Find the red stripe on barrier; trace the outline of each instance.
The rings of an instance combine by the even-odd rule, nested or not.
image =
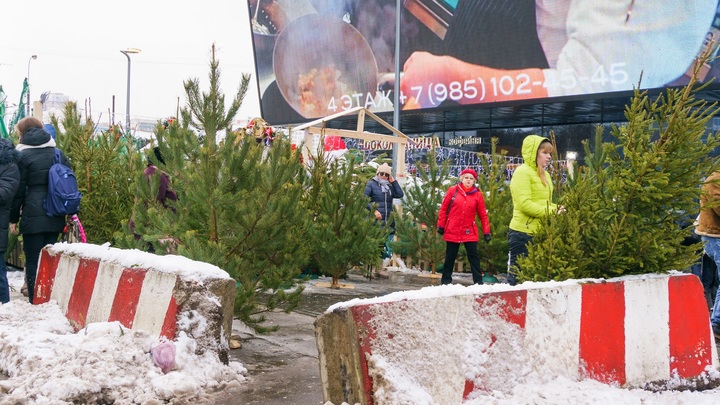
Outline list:
[[[671,277],[668,281],[669,319],[670,372],[677,371],[679,377],[688,378],[696,376],[702,373],[708,365],[712,365],[712,357],[710,336],[711,336],[706,302],[702,285],[697,277],[688,276],[684,277]]]
[[[78,268],[69,300],[66,317],[74,327],[76,331],[83,328],[86,324],[88,310],[94,289],[95,282],[97,277],[99,265],[99,261],[95,259],[80,258]]]
[[[160,334],[170,340],[174,340],[176,336],[177,322],[177,310],[178,306],[174,296],[170,300],[163,324],[162,329]]]
[[[499,316],[508,323],[518,325],[521,329],[525,329],[526,318],[527,290],[517,290],[493,293],[490,293],[476,297],[476,301],[480,310],[485,311],[490,310],[491,314],[495,314]],[[473,380],[466,380],[465,383],[462,397],[463,401],[468,399],[469,394],[473,392],[476,388]],[[490,347],[497,341],[497,337],[492,334]],[[482,386],[477,388],[481,390],[486,391]]]
[[[124,269],[118,283],[108,321],[111,322],[118,321],[127,328],[132,328],[143,283],[147,270],[143,269]]]
[[[50,298],[54,284],[58,264],[62,255],[59,254],[55,255],[50,255],[47,250],[43,248],[41,252],[37,272],[34,292],[33,305],[42,304],[48,302]]]
[[[361,371],[361,375],[363,379],[363,391],[366,405],[374,405],[373,392],[373,381],[369,374],[367,358],[371,353],[371,342],[377,337],[374,328],[370,325],[370,321],[373,317],[369,309],[373,306],[369,304],[367,305],[358,305],[351,308],[354,321],[357,328],[357,332],[359,348],[359,360]],[[387,304],[379,304],[382,305],[389,305]]]
[[[626,383],[625,360],[625,333],[624,329],[625,311],[624,283],[620,282],[586,284],[582,285],[582,303],[580,325],[579,355],[580,359],[580,374],[604,383],[618,383],[622,385]]]
[[[498,315],[508,323],[517,324],[521,329],[525,329],[526,317],[527,290],[517,290],[515,291],[510,291],[491,293],[477,297],[477,301],[481,308],[494,308],[493,313]]]

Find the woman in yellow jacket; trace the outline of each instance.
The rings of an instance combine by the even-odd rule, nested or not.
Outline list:
[[[536,135],[529,135],[523,140],[522,153],[524,163],[515,170],[510,181],[510,188],[513,204],[513,215],[509,227],[508,237],[509,245],[508,276],[508,284],[516,285],[517,257],[528,253],[527,245],[541,225],[541,219],[549,214],[557,211],[557,205],[552,203],[553,187],[550,177],[545,168],[550,161],[553,148],[552,144],[547,138]]]

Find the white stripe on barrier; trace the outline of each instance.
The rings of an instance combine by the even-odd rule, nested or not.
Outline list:
[[[641,385],[649,381],[666,380],[670,378],[669,340],[669,313],[668,278],[648,278],[641,280],[636,280],[630,283],[624,283],[625,311],[625,361],[626,383],[635,386]]]
[[[56,275],[50,298],[57,301],[59,307],[66,313],[68,308],[68,305],[73,289],[74,282],[78,271],[80,259],[78,256],[72,256],[62,255],[57,266]]]
[[[110,315],[118,284],[124,268],[118,264],[104,261],[99,261],[98,273],[92,293],[87,316],[87,323],[94,322],[107,322]]]
[[[154,335],[159,335],[162,329],[167,311],[173,296],[172,293],[176,283],[177,278],[174,274],[148,271],[144,279],[133,323],[133,328],[137,328],[145,330]]]
[[[573,285],[547,289],[531,289],[527,291],[526,322],[525,328],[526,334],[525,347],[528,353],[528,358],[533,359],[532,363],[540,375],[550,376],[563,375],[572,378],[578,378],[579,370],[579,356],[580,316],[582,297],[582,285]],[[565,332],[561,334],[557,334],[558,329]]]

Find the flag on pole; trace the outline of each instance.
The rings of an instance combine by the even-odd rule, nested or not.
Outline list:
[[[25,99],[27,95],[28,89],[28,81],[25,77],[23,84],[23,89],[20,98],[20,102],[18,103],[18,107],[13,116],[9,125],[9,128],[14,128],[18,121],[25,117]]]
[[[2,87],[0,84],[0,137],[4,138],[8,138],[8,133],[7,129],[5,125],[6,100],[6,96]]]

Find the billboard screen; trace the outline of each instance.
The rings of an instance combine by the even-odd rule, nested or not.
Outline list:
[[[720,17],[717,0],[656,1],[648,0],[599,1],[575,0],[403,0],[401,10],[400,57],[400,102],[402,110],[443,108],[515,100],[535,100],[569,95],[595,97],[601,93],[629,90],[635,87],[654,88],[686,84],[697,56],[720,41]],[[248,0],[263,118],[275,125],[300,123],[360,106],[375,112],[392,111],[394,98],[396,0],[261,0]],[[720,75],[720,64],[714,62],[698,69],[703,82]]]

